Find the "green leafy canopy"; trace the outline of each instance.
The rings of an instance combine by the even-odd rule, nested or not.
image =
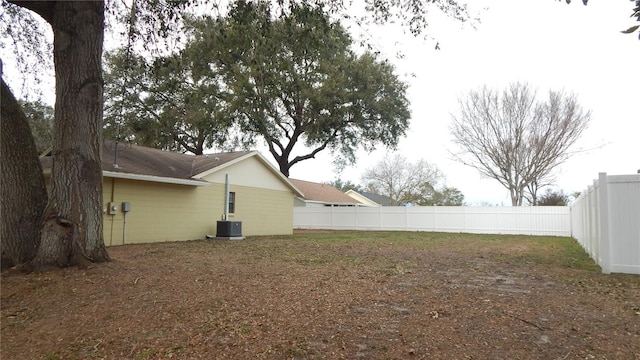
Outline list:
[[[319,152],[329,148],[338,158],[354,163],[356,148],[371,150],[378,145],[394,147],[407,128],[410,115],[405,93],[407,86],[396,77],[393,66],[371,54],[356,55],[350,48],[352,40],[339,23],[331,21],[321,7],[294,4],[277,14],[267,2],[238,2],[227,17],[205,18],[191,21],[194,38],[184,51],[198,55],[193,74],[197,80],[219,76],[223,78],[233,107],[233,114],[238,125],[248,138],[263,138],[283,173],[288,176],[289,170],[296,163],[313,157]]]
[[[232,124],[225,95],[221,90],[222,85],[217,78],[205,78],[195,81],[192,75],[192,62],[185,52],[157,58],[151,61],[141,56],[128,55],[125,51],[118,51],[106,55],[108,66],[105,75],[105,90],[106,96],[104,129],[106,139],[117,139],[142,145],[168,150],[201,154],[209,147],[226,148],[231,140],[231,133]]]

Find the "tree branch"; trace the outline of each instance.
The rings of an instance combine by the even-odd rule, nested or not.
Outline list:
[[[8,2],[32,11],[36,13],[42,17],[46,21],[51,24],[53,20],[53,15],[56,4],[56,1],[24,1],[8,0]]]

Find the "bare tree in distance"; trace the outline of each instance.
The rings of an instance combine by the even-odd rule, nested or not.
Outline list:
[[[408,162],[407,159],[398,153],[388,154],[379,162],[374,166],[366,170],[362,178],[367,191],[382,195],[388,196],[393,200],[392,205],[396,206],[410,202],[415,202],[432,194],[436,185],[443,181],[444,177],[440,170],[434,165],[422,159],[419,160],[415,163]]]
[[[530,195],[531,203],[535,205],[538,189],[553,182],[555,169],[573,154],[569,151],[590,123],[591,115],[580,106],[575,95],[568,95],[561,91],[550,91],[547,100],[537,100],[536,91],[525,83],[512,83],[502,92],[485,86],[469,92],[467,96],[459,99],[459,113],[452,115],[453,119],[450,131],[460,151],[453,154],[457,160],[478,170],[482,176],[495,179],[509,191],[513,206],[521,206],[526,195]]]

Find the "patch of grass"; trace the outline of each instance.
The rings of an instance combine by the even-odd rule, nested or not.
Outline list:
[[[317,257],[312,257],[308,258],[300,258],[296,259],[296,262],[302,265],[321,265],[333,262],[333,259],[329,258]]]
[[[381,271],[384,274],[390,276],[398,276],[406,274],[409,274],[413,272],[412,268],[415,267],[415,263],[405,262],[392,262],[392,264],[384,267]]]
[[[295,249],[290,249],[298,255],[309,253],[309,258],[299,258],[298,262],[305,264],[319,264],[330,263],[348,258],[351,251],[366,244],[371,254],[370,261],[380,258],[384,258],[385,254],[393,252],[394,247],[412,248],[418,251],[445,248],[450,248],[459,253],[491,258],[499,262],[533,264],[595,272],[601,271],[599,267],[589,256],[576,241],[569,237],[510,235],[476,234],[421,232],[364,231],[347,231],[343,232],[303,233],[293,235]],[[384,268],[383,272],[389,275],[397,275],[406,271],[397,269],[393,263],[391,266]],[[277,246],[277,242],[270,244]],[[310,246],[315,245],[315,249]]]
[[[296,337],[292,342],[291,347],[287,351],[288,358],[296,359],[300,359],[305,358],[308,353],[308,349],[309,345],[307,339],[300,337]]]
[[[386,231],[329,231],[316,233],[308,232],[297,233],[291,236],[273,237],[256,237],[258,249],[255,242],[248,246],[248,251],[258,251],[269,256],[288,257],[301,265],[321,265],[342,262],[351,257],[362,260],[362,251],[368,251],[367,261],[373,261],[384,257],[398,247],[413,249],[420,251],[448,248],[460,253],[480,257],[490,257],[499,262],[527,263],[597,272],[601,269],[596,264],[574,239],[567,237],[449,233]],[[387,271],[395,272],[392,265]]]
[[[371,345],[371,348],[374,349],[383,351],[387,351],[389,348],[390,347],[386,344],[382,343],[381,344],[377,344]]]
[[[54,353],[49,353],[45,355],[44,359],[47,360],[61,360],[62,358],[58,355]]]
[[[178,355],[182,353],[184,350],[184,346],[182,345],[174,345],[166,350],[165,353],[165,357],[170,358],[174,356],[174,355]]]
[[[242,323],[239,327],[239,332],[242,334],[246,334],[250,333],[252,329],[252,325],[248,323]]]
[[[144,349],[144,350],[138,353],[134,354],[133,360],[145,360],[153,358],[156,355],[157,351],[152,349]]]
[[[595,262],[576,241],[570,238],[562,237],[540,237],[534,240],[528,251],[518,256],[519,258],[533,262],[538,264],[594,272],[599,272],[600,268]]]

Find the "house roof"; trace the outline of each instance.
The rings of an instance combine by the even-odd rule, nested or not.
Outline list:
[[[359,194],[375,203],[376,203],[382,206],[391,206],[395,205],[393,199],[388,196],[384,195],[381,195],[369,192],[364,191],[360,191],[350,190],[355,193]]]
[[[116,160],[116,142],[108,141],[103,143],[102,156],[102,170],[117,173],[131,173],[171,178],[190,179],[197,175],[250,153],[250,151],[244,151],[199,155],[192,155],[172,152],[130,144],[118,143]]]
[[[102,167],[104,176],[109,177],[198,186],[205,186],[210,184],[203,177],[215,171],[219,170],[250,157],[255,157],[299,196],[303,194],[292,183],[256,151],[242,151],[196,155],[171,152],[127,143],[118,143],[116,156],[116,144],[112,141],[104,141],[102,148]],[[51,156],[41,157],[41,162],[46,174],[51,169]]]
[[[318,202],[327,204],[346,205],[357,205],[362,203],[352,198],[331,185],[312,182],[294,179],[288,179],[292,183],[304,193],[304,199],[308,201]]]

